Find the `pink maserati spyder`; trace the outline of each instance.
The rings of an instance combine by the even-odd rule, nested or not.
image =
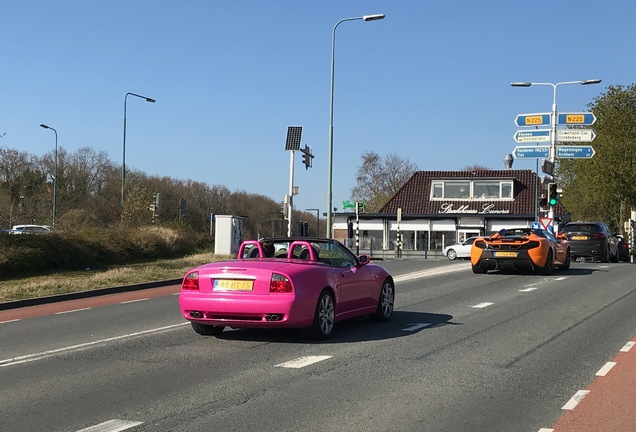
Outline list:
[[[238,328],[303,328],[308,330],[313,337],[324,339],[330,335],[337,321],[367,315],[378,321],[388,321],[393,313],[395,290],[392,277],[383,267],[370,263],[370,257],[366,255],[357,256],[336,240],[304,237],[292,238],[285,237],[246,241],[240,245],[237,259],[206,264],[190,270],[184,277],[179,297],[179,303],[183,317],[191,322],[193,329],[201,335],[219,335],[225,327]]]

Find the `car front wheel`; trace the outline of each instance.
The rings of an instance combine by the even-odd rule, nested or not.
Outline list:
[[[457,254],[455,250],[454,249],[450,249],[447,253],[447,255],[448,259],[453,260],[455,260],[457,258]]]
[[[313,322],[310,328],[310,332],[312,336],[318,339],[327,339],[330,335],[332,333],[335,321],[335,305],[332,294],[325,289],[320,295],[317,303]]]

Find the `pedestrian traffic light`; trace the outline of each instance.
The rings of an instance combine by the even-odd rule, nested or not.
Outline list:
[[[548,202],[550,206],[554,206],[558,203],[559,199],[558,186],[556,183],[549,183],[548,186]]]

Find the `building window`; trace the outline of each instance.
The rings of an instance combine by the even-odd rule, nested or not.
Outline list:
[[[498,200],[513,199],[513,180],[449,180],[443,181],[437,180],[432,182],[431,188],[432,194],[431,199],[434,200]]]

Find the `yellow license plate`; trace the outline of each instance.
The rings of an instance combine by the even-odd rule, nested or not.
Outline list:
[[[571,240],[586,240],[588,239],[587,236],[573,236],[572,235]]]
[[[494,252],[494,256],[499,257],[517,257],[517,252]]]
[[[253,291],[253,280],[232,280],[226,279],[224,280],[214,280],[214,290],[231,291]]]

